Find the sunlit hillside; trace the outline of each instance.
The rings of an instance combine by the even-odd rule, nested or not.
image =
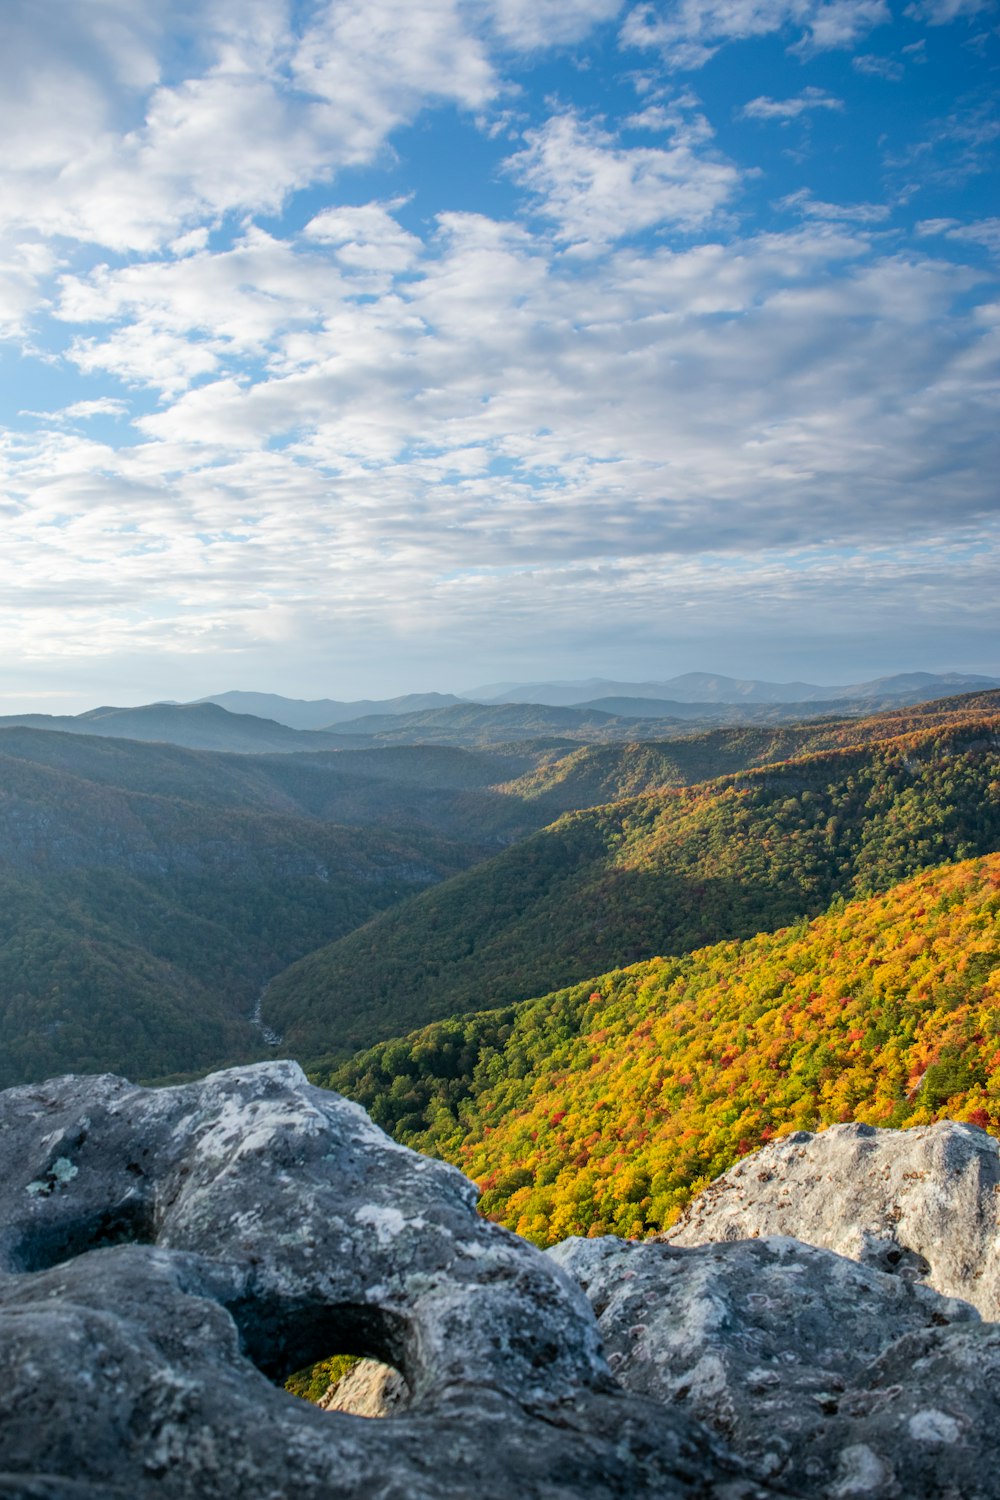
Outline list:
[[[837,894],[849,898],[881,892],[923,868],[1000,849],[1000,720],[993,718],[952,724],[845,750],[832,750],[691,787],[666,790],[569,814],[494,857],[377,917],[340,940],[306,957],[272,982],[264,999],[264,1016],[299,1056],[338,1060],[356,1048],[450,1014],[522,1000],[659,953],[680,953],[720,939],[747,937],[823,911]]]
[[[522,1005],[443,1022],[372,1049],[332,1075],[331,1084],[361,1101],[379,1123],[411,1146],[446,1157],[482,1184],[482,1210],[541,1243],[607,1231],[634,1237],[664,1228],[697,1188],[776,1134],[848,1120],[898,1126],[954,1117],[1000,1131],[1000,854],[931,870],[876,897],[837,905],[822,917],[744,942],[724,942],[683,957],[658,958]]]

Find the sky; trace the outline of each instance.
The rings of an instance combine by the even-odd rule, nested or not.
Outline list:
[[[159,0],[5,0],[0,25],[0,706],[58,712],[243,689],[346,698],[549,678],[657,679],[692,670],[836,684],[907,670],[1000,672],[998,328],[1000,324],[1000,3],[987,0]]]

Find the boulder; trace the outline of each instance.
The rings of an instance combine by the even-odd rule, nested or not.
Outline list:
[[[364,1359],[331,1385],[316,1404],[323,1410],[348,1412],[358,1416],[380,1418],[405,1410],[409,1405],[409,1391],[404,1379],[398,1371],[378,1361]]]
[[[766,1235],[789,1235],[890,1273],[921,1280],[947,1296],[964,1298],[992,1322],[1000,1319],[1000,1142],[975,1126],[951,1121],[901,1131],[860,1124],[837,1125],[817,1134],[798,1132],[777,1139],[715,1179],[690,1205],[678,1223],[663,1236],[669,1243],[686,1246]]]
[[[863,1495],[875,1500],[996,1500],[1000,1492],[1000,1436],[995,1421],[1000,1388],[1000,1329],[983,1325],[971,1305],[789,1238],[773,1237],[690,1248],[604,1239],[566,1241],[548,1254],[581,1283],[595,1309],[612,1369],[626,1389],[691,1414],[715,1429],[763,1479],[824,1500]]]
[[[608,1371],[593,1313],[580,1287],[552,1259],[475,1214],[475,1187],[451,1167],[401,1148],[380,1132],[357,1105],[309,1085],[296,1064],[271,1063],[233,1069],[185,1086],[149,1091],[112,1077],[65,1078],[0,1094],[0,1496],[31,1500],[87,1500],[118,1495],[147,1500],[499,1500],[760,1500],[776,1491],[752,1477],[697,1420],[622,1389]],[[340,1352],[377,1358],[402,1372],[410,1392],[409,1410],[384,1423],[311,1406],[281,1388],[288,1373]]]

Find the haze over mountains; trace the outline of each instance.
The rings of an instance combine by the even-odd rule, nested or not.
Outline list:
[[[778,724],[825,716],[865,715],[950,694],[988,690],[1000,685],[1000,679],[964,674],[913,673],[837,688],[745,681],[695,673],[660,684],[615,682],[596,678],[582,683],[517,686],[490,702],[438,693],[409,694],[386,700],[298,700],[267,693],[227,692],[192,703],[156,702],[136,707],[102,706],[77,715],[17,714],[0,718],[0,728],[21,726],[67,733],[176,744],[195,749],[255,754],[302,753],[404,744],[435,744],[479,748],[502,747],[531,740],[572,743],[653,740],[673,730],[693,732],[724,724]],[[688,694],[685,699],[656,696],[670,689]]]
[[[830,702],[842,699],[896,698],[908,702],[1000,686],[1000,680],[973,674],[913,672],[848,685],[824,686],[801,682],[782,683],[735,679],[718,674],[691,672],[659,682],[625,682],[595,678],[580,682],[546,682],[526,684],[494,684],[463,692],[461,697],[485,703],[526,702],[564,706],[586,705],[603,698],[665,699],[688,704],[782,703]]]
[[[424,711],[462,702],[456,695],[437,693],[412,693],[386,700],[367,699],[345,702],[331,699],[297,700],[274,694],[243,691],[228,691],[197,701],[216,704],[233,713],[254,715],[298,729],[321,729],[371,714],[403,714]]]

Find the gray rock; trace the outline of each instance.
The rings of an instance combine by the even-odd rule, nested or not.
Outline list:
[[[800,1132],[780,1138],[739,1163],[707,1187],[663,1239],[679,1246],[778,1234],[790,1235],[885,1271],[924,1280],[943,1294],[968,1300],[991,1322],[1000,1318],[1000,1142],[973,1125],[945,1122],[901,1131],[856,1124],[834,1126],[818,1134]]]
[[[996,1417],[1000,1404],[1000,1326],[970,1324],[912,1333],[895,1343],[846,1391],[797,1470],[806,1493],[836,1500],[996,1500],[1000,1494],[1000,1436]]]
[[[700,1423],[619,1388],[608,1373],[591,1309],[579,1286],[539,1251],[475,1215],[475,1188],[455,1170],[394,1145],[353,1103],[308,1085],[296,1064],[274,1063],[227,1071],[192,1085],[152,1092],[113,1078],[66,1078],[0,1095],[0,1494],[52,1500],[119,1494],[171,1500],[445,1500],[755,1500],[773,1492],[750,1479]],[[311,1407],[275,1384],[306,1364],[342,1351],[378,1358],[403,1372],[413,1398],[409,1412],[383,1423]]]
[[[569,1240],[548,1254],[581,1282],[596,1312],[612,1369],[626,1389],[689,1412],[717,1430],[763,1479],[830,1500],[855,1493],[912,1500],[995,1499],[1000,1493],[1000,1436],[995,1429],[1000,1369],[1000,1329],[983,1329],[972,1306],[788,1238],[777,1237],[692,1248],[604,1239]],[[996,1371],[982,1383],[973,1349],[984,1369]],[[960,1473],[964,1489],[951,1488]]]

